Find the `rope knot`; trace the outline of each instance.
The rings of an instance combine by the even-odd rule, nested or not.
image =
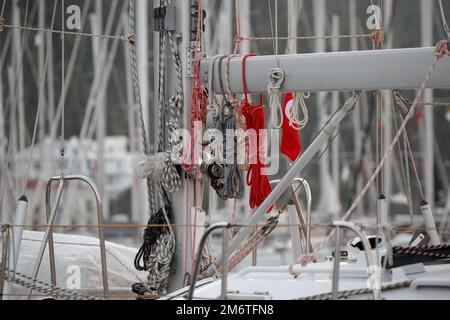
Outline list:
[[[1,33],[4,29],[4,26],[6,22],[5,18],[4,18],[0,16],[0,31]]]
[[[435,55],[441,58],[447,55],[448,56],[450,56],[450,40],[442,40],[438,42],[435,49]]]
[[[128,42],[129,42],[129,43],[134,45],[135,43],[135,34],[130,34],[124,37],[122,37],[123,39],[123,41]]]
[[[385,41],[385,37],[383,31],[380,29],[376,29],[372,32],[371,37],[371,38],[373,45],[373,47],[374,49],[378,47],[378,45],[383,43]]]
[[[272,113],[272,127],[275,129],[281,129],[283,122],[283,114],[280,95],[280,90],[285,78],[285,73],[283,69],[279,67],[270,68],[267,76],[268,80],[268,85],[267,90],[270,97],[270,105]]]
[[[239,35],[235,37],[234,40],[235,44],[239,44],[245,39],[241,36]]]

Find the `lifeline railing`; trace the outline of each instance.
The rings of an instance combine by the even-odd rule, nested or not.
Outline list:
[[[227,259],[228,243],[227,230],[233,227],[233,224],[223,222],[214,224],[205,231],[200,240],[197,250],[196,257],[196,261],[191,283],[189,289],[187,296],[188,301],[193,299],[193,297],[198,273],[200,269],[202,253],[207,239],[212,232],[218,229],[223,229],[222,252],[222,261],[226,261]],[[221,299],[226,301],[227,297],[227,286],[228,264],[224,263],[222,266],[221,287]]]
[[[80,175],[69,175],[65,176],[57,176],[50,178],[46,188],[46,196],[45,200],[46,204],[46,215],[48,226],[44,234],[43,240],[39,251],[33,273],[33,279],[36,281],[47,243],[49,243],[49,256],[50,260],[51,282],[53,286],[56,286],[56,268],[53,237],[53,227],[58,207],[63,191],[65,181],[80,181],[85,183],[90,187],[94,194],[96,202],[97,209],[98,229],[103,283],[103,294],[105,299],[108,299],[109,291],[106,257],[106,252],[104,234],[102,202],[99,193],[95,184],[90,178]],[[59,181],[58,189],[52,207],[50,207],[51,190],[52,184],[57,181]],[[32,293],[32,289],[30,289],[28,297],[30,299]]]
[[[372,262],[371,247],[369,242],[363,233],[352,223],[344,221],[336,221],[332,223],[336,228],[336,240],[334,257],[333,262],[332,294],[332,299],[337,301],[339,285],[340,263],[341,252],[340,249],[341,236],[342,228],[351,230],[361,239],[365,255],[367,267],[368,268],[369,282],[372,278],[373,274],[375,271],[373,267]],[[377,300],[379,295],[379,291],[375,285],[372,292],[374,299]]]

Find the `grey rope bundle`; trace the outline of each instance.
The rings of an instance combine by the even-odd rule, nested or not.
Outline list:
[[[150,248],[150,253],[146,261],[146,268],[151,271],[148,275],[147,281],[149,287],[149,291],[158,296],[166,295],[167,281],[169,275],[171,262],[175,251],[175,236],[172,228],[170,225],[170,206],[167,206],[161,209],[162,216],[166,225],[154,244]],[[161,187],[160,198],[160,202],[168,202],[167,196]]]
[[[243,171],[237,162],[237,146],[235,137],[236,125],[236,121],[235,110],[225,94],[223,82],[223,67],[222,65],[225,55],[219,59],[219,82],[221,90],[223,93],[223,97],[224,105],[222,109],[222,131],[225,138],[224,149],[225,156],[224,195],[224,199],[241,199],[244,195],[245,188],[244,184]]]

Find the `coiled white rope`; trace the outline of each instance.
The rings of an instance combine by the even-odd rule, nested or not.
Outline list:
[[[269,69],[268,76],[268,84],[267,91],[269,95],[270,99],[271,119],[273,129],[280,129],[283,124],[283,107],[281,101],[280,94],[280,90],[285,78],[285,73],[283,69],[279,67]]]
[[[302,92],[294,93],[294,98],[291,106],[286,108],[285,113],[286,111],[286,116],[289,120],[289,125],[295,129],[299,131],[306,127],[307,123],[308,125],[309,117],[308,110],[305,101],[307,99],[310,97],[310,93],[306,94]],[[299,116],[300,110],[304,118],[300,119]]]

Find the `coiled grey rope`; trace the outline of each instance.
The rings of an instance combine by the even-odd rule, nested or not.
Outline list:
[[[224,106],[222,109],[222,129],[225,140],[224,147],[225,153],[224,197],[226,199],[239,199],[244,196],[245,188],[244,184],[243,171],[237,162],[237,146],[235,137],[236,127],[236,121],[235,110],[226,96],[223,83],[223,61],[226,57],[222,56],[219,61],[219,80],[220,88],[223,93],[223,98]]]

